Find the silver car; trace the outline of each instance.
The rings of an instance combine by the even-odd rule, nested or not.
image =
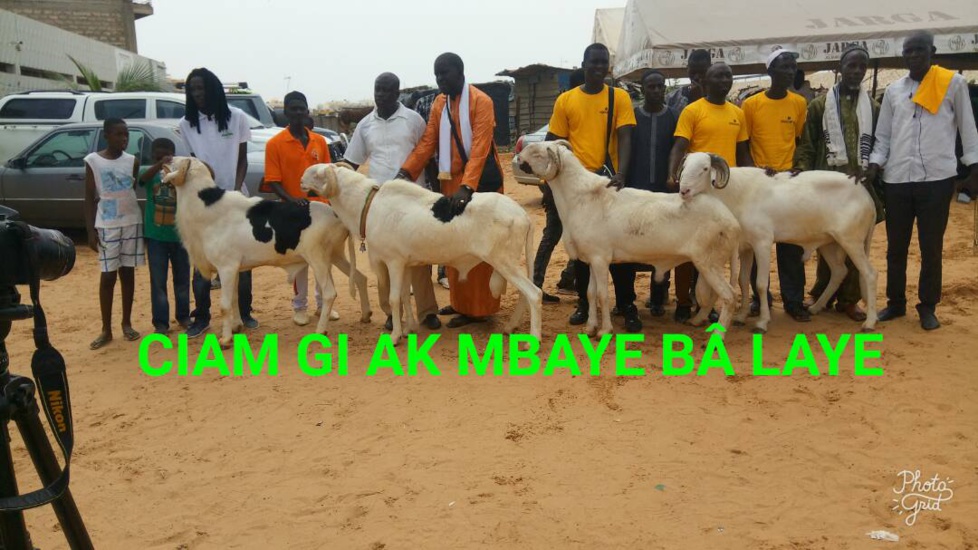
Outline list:
[[[83,228],[85,224],[83,204],[85,195],[85,170],[84,157],[105,147],[102,122],[70,124],[54,128],[0,168],[0,204],[18,210],[23,221],[36,225],[50,227]],[[167,138],[174,142],[177,156],[188,156],[187,151],[179,134],[179,120],[127,120],[130,135],[127,152],[137,157],[142,167],[153,165],[151,143],[158,138]],[[251,195],[256,197],[264,169],[264,157],[254,158],[250,155],[245,183]],[[145,188],[137,185],[136,193],[141,205],[145,200]]]
[[[542,186],[546,183],[533,175],[524,173],[517,164],[517,156],[525,146],[531,143],[540,142],[544,141],[549,129],[549,125],[546,125],[532,133],[523,135],[518,138],[515,146],[512,165],[512,173],[517,182],[521,184]]]

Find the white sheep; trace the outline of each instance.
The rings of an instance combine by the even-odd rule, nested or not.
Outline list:
[[[677,195],[626,188],[619,191],[607,187],[609,179],[588,171],[575,157],[565,140],[530,144],[521,151],[516,162],[521,170],[546,180],[551,187],[564,230],[565,246],[570,256],[590,264],[591,276],[588,288],[589,314],[586,330],[590,334],[604,335],[612,331],[608,301],[609,264],[634,262],[655,265],[658,280],[676,266],[691,260],[701,273],[696,295],[702,298],[701,309],[691,323],[697,325],[705,322],[715,299],[719,299],[721,310],[720,323],[727,328],[733,314],[734,290],[724,275],[725,266],[736,258],[741,235],[737,220],[719,201],[705,196],[693,201],[685,201]],[[597,306],[602,310],[601,329],[597,330]]]
[[[301,188],[329,199],[336,213],[352,234],[364,238],[372,267],[378,278],[380,292],[389,292],[393,321],[392,342],[396,344],[405,332],[401,319],[402,307],[407,317],[407,331],[416,330],[417,322],[409,305],[409,290],[405,271],[407,267],[434,264],[452,266],[458,270],[460,280],[466,280],[468,272],[483,261],[494,267],[489,286],[493,296],[498,297],[504,292],[507,281],[513,284],[522,295],[505,330],[510,334],[518,327],[528,304],[530,312],[530,334],[539,339],[541,335],[541,315],[542,291],[532,283],[533,224],[525,210],[513,200],[500,193],[476,193],[461,214],[451,214],[448,198],[407,181],[395,180],[380,185],[344,164],[316,164],[307,169],[302,179]],[[522,271],[519,264],[525,252],[526,269]]]
[[[324,303],[316,329],[318,333],[326,333],[328,319],[336,294],[330,268],[334,264],[350,277],[351,294],[359,290],[362,322],[368,322],[371,314],[364,275],[351,266],[344,256],[344,243],[349,242],[351,256],[353,243],[347,230],[326,204],[312,202],[307,209],[292,204],[245,197],[242,193],[224,191],[216,186],[208,166],[197,158],[176,157],[165,168],[164,182],[172,182],[177,192],[177,230],[192,262],[205,278],[210,279],[215,271],[221,276],[221,308],[223,316],[222,346],[230,346],[233,332],[242,327],[237,298],[238,272],[266,265],[283,267],[289,274],[290,280],[307,264],[311,266],[319,283]]]
[[[704,195],[712,195],[723,201],[740,223],[747,248],[741,258],[741,274],[742,304],[735,321],[745,322],[749,309],[748,298],[749,273],[754,255],[758,259],[756,283],[761,304],[755,331],[766,332],[770,317],[766,289],[768,284],[771,248],[775,242],[795,244],[806,249],[806,258],[817,248],[831,268],[831,278],[824,292],[810,309],[812,314],[820,312],[842,282],[847,272],[845,260],[847,254],[859,271],[862,294],[867,304],[867,317],[863,325],[864,330],[872,330],[877,320],[876,301],[877,273],[868,259],[875,221],[875,207],[869,193],[851,177],[832,171],[811,171],[793,175],[787,172],[771,175],[758,168],[730,168],[722,157],[706,153],[692,153],[685,158],[679,176],[681,195],[685,200]]]

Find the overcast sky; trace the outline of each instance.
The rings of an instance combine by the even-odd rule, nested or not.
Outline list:
[[[374,77],[387,70],[400,76],[402,88],[434,83],[432,68],[435,56],[448,50],[464,58],[466,78],[472,82],[497,81],[496,72],[536,63],[570,67],[579,66],[583,51],[590,41],[595,8],[622,7],[626,0],[337,0],[238,0],[230,3],[199,0],[154,0],[154,15],[136,22],[139,54],[165,63],[170,76],[184,78],[193,67],[208,67],[224,82],[245,81],[267,100],[282,97],[288,89],[304,91],[312,105],[337,100],[371,100]]]

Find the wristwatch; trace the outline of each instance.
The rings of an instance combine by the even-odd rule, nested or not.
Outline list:
[[[470,194],[474,194],[475,190],[469,186],[465,184],[464,184],[460,186],[462,187],[460,188],[466,189]]]

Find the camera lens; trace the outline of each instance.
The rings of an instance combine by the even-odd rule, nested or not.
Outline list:
[[[61,232],[49,229],[42,229],[27,225],[30,234],[25,238],[25,248],[32,258],[40,279],[50,281],[60,278],[70,272],[75,262],[75,250],[74,243]]]

